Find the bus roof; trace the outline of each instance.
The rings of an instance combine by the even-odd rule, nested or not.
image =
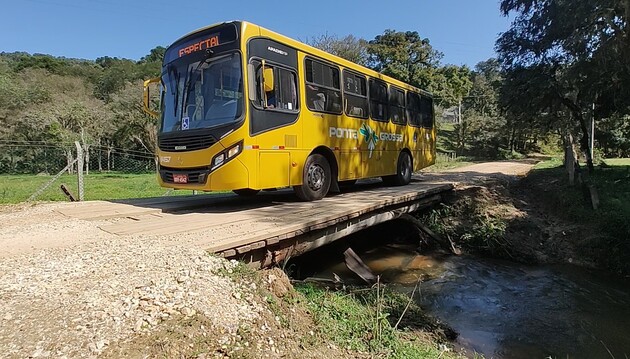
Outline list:
[[[291,38],[250,22],[239,20],[235,20],[217,23],[203,27],[188,33],[172,43],[174,44],[185,38],[205,30],[218,26],[226,24],[241,24],[243,28],[251,26],[259,29],[260,36],[277,40],[300,51],[313,55],[322,59],[369,76],[373,78],[377,78],[385,81],[389,83],[406,89],[415,91],[426,95],[431,96],[430,92],[413,86],[406,83],[345,59]]]

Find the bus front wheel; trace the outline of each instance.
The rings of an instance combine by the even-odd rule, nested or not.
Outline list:
[[[327,194],[331,184],[331,171],[330,166],[325,157],[319,154],[313,154],[308,157],[304,166],[303,175],[303,184],[299,186],[294,186],[294,190],[299,199],[305,201],[312,201],[321,199]]]

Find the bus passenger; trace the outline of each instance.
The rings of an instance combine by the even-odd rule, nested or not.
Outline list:
[[[267,108],[275,108],[276,106],[275,90],[274,92],[273,90],[271,91],[266,92],[267,106]]]
[[[324,111],[326,102],[324,93],[323,95],[321,92],[316,94],[316,98],[313,102],[313,105],[314,109],[320,111]]]

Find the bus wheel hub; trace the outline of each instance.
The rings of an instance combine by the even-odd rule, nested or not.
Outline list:
[[[324,183],[325,179],[325,174],[324,170],[321,166],[315,165],[311,165],[308,170],[308,186],[313,190],[317,191],[321,189]]]

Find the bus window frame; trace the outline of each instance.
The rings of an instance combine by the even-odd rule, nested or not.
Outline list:
[[[356,71],[345,68],[343,68],[341,73],[342,77],[342,82],[345,86],[342,86],[342,98],[343,102],[342,105],[344,109],[343,112],[346,116],[363,120],[369,120],[370,116],[369,85],[369,77]],[[362,77],[365,81],[365,86],[366,94],[365,96],[357,94],[350,92],[346,94],[345,85],[345,79],[346,73],[359,77]],[[347,110],[346,101],[346,95],[356,97],[361,98],[365,98],[367,106],[366,115],[363,117],[355,115],[351,115]]]
[[[396,125],[401,126],[407,126],[408,122],[406,104],[406,90],[400,87],[390,84],[388,91],[388,112],[390,122]],[[403,99],[403,103],[402,107],[398,106],[394,106],[391,102],[392,91],[401,91]],[[390,108],[394,107],[402,109],[403,123],[393,121],[392,112]]]
[[[389,112],[389,84],[384,80],[372,77],[369,78],[368,91],[369,113],[371,120],[383,123],[390,123]],[[372,108],[372,97],[370,93],[371,89],[371,84],[372,82],[381,84],[385,85],[385,89],[386,99],[385,103],[378,101],[383,104],[387,112],[383,119],[378,119],[373,117]]]
[[[257,61],[262,64],[263,59],[265,64],[265,65],[274,68],[281,68],[290,72],[294,74],[296,83],[295,82],[296,94],[296,109],[291,110],[274,107],[273,108],[260,106],[255,100],[252,95],[248,93],[248,98],[251,105],[258,110],[265,111],[271,111],[285,113],[294,115],[300,113],[301,109],[300,103],[299,80],[298,74],[297,70],[289,66],[255,56],[249,58],[248,65],[254,65],[253,61]],[[248,79],[248,81],[256,81],[256,71],[253,72],[254,79]],[[274,76],[276,75],[275,70],[274,72]],[[247,86],[249,92],[249,86]]]
[[[343,108],[344,100],[342,82],[342,70],[339,65],[323,60],[312,55],[309,54],[304,57],[303,65],[304,67],[304,71],[305,95],[307,92],[306,86],[311,85],[326,89],[333,91],[338,91],[340,95],[341,99],[341,107],[339,112],[337,112],[322,110],[312,109],[309,105],[308,101],[306,101],[306,107],[312,112],[331,114],[338,115],[342,115],[344,112]],[[333,87],[317,84],[313,82],[308,82],[306,74],[306,61],[310,60],[314,62],[318,62],[324,65],[336,68],[339,74],[339,84],[340,88],[336,89]]]
[[[421,127],[425,129],[433,129],[435,126],[435,106],[433,97],[424,94],[420,94],[421,108],[422,110],[422,102],[423,98],[424,98],[428,99],[431,103],[431,109],[430,113],[431,121],[431,125],[426,127],[423,120],[420,127]]]
[[[412,95],[416,95],[418,98],[418,105],[420,106],[421,99],[422,95],[420,92],[414,91],[407,91],[407,92],[406,96]],[[408,119],[408,126],[416,128],[423,128],[422,123],[421,121],[418,125],[412,123],[411,119],[411,115],[410,117],[408,113],[407,115]],[[410,102],[406,97],[406,111],[407,113],[409,110],[407,106]],[[419,108],[418,114],[422,115],[421,114],[421,108]]]

